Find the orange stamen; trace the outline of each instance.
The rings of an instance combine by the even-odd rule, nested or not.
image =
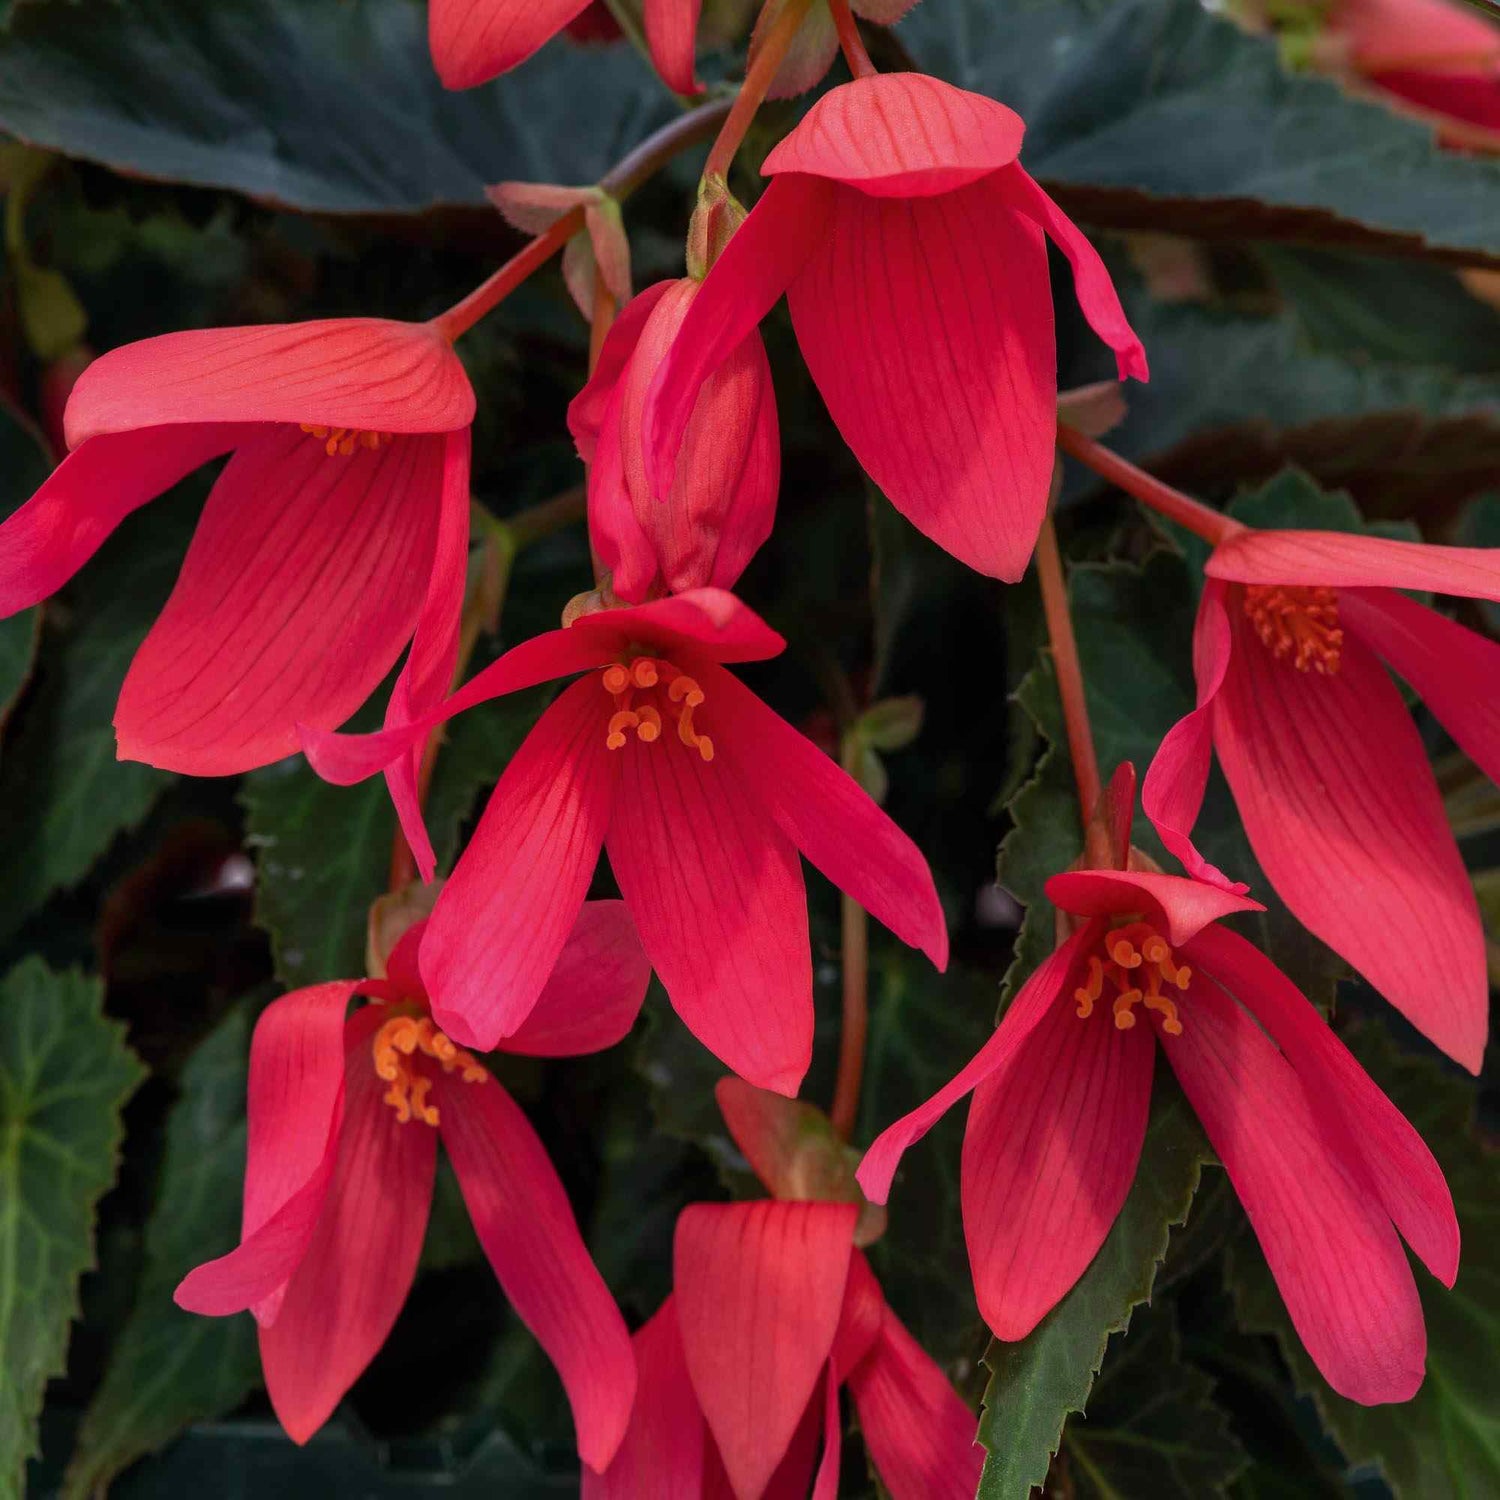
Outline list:
[[[327,456],[351,456],[357,447],[373,451],[392,440],[391,434],[367,430],[302,423],[299,430],[321,441]]]
[[[705,762],[714,759],[713,739],[699,732],[693,721],[694,711],[706,702],[706,695],[696,680],[680,672],[674,665],[662,659],[638,656],[627,662],[612,663],[603,669],[601,681],[605,691],[614,699],[616,711],[606,723],[606,745],[611,750],[622,749],[628,742],[628,731],[633,729],[638,740],[648,745],[660,740],[668,717],[675,721],[678,739],[684,746],[696,750]],[[667,692],[654,703],[636,701],[639,694],[650,693],[664,685]]]
[[[1106,978],[1117,992],[1110,1006],[1115,1027],[1124,1031],[1136,1026],[1135,1007],[1139,1005],[1162,1016],[1162,1030],[1170,1035],[1181,1035],[1182,1026],[1176,1001],[1161,990],[1164,982],[1181,992],[1187,990],[1192,974],[1190,967],[1178,964],[1170,945],[1151,925],[1136,921],[1110,932],[1104,940],[1105,957],[1089,956],[1087,981],[1074,991],[1078,1017],[1087,1020],[1103,993]]]
[[[1244,592],[1244,610],[1260,638],[1278,660],[1289,660],[1298,671],[1315,671],[1326,676],[1339,673],[1343,640],[1336,590],[1326,587],[1247,585]]]
[[[416,1067],[417,1055],[434,1059],[447,1074],[459,1069],[464,1083],[482,1082],[490,1075],[471,1053],[457,1046],[442,1032],[436,1028],[430,1016],[400,1014],[384,1022],[372,1040],[373,1065],[377,1076],[391,1085],[382,1100],[396,1111],[399,1122],[406,1123],[415,1118],[434,1127],[441,1122],[438,1108],[426,1102],[434,1080]]]

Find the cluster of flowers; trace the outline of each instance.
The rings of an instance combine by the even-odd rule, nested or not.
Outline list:
[[[120,756],[196,775],[236,774],[297,751],[342,785],[382,771],[424,879],[435,872],[418,790],[424,745],[438,724],[502,693],[571,678],[513,758],[430,917],[407,931],[379,976],[320,984],[274,1002],[254,1033],[242,1243],[184,1280],[177,1300],[201,1314],[254,1313],[271,1400],[299,1442],[321,1425],[388,1335],[416,1271],[441,1136],[496,1277],[557,1366],[573,1407],[588,1496],[835,1493],[840,1388],[851,1390],[874,1463],[897,1498],[973,1494],[980,1458],[971,1413],[886,1304],[865,1258],[903,1150],[972,1090],[962,1167],[964,1221],[980,1310],[999,1339],[1021,1339],[1071,1287],[1100,1247],[1136,1174],[1158,1041],[1238,1191],[1307,1349],[1337,1391],[1367,1404],[1410,1398],[1424,1376],[1424,1321],[1402,1240],[1448,1285],[1460,1248],[1450,1195],[1431,1153],[1288,978],[1222,919],[1260,907],[1191,842],[1212,754],[1220,760],[1262,869],[1293,912],[1459,1063],[1477,1070],[1486,1036],[1487,990],[1479,916],[1422,745],[1387,666],[1412,685],[1475,763],[1500,778],[1500,647],[1410,598],[1405,589],[1500,600],[1495,553],[1310,532],[1256,532],[1219,518],[1194,645],[1199,705],[1166,739],[1144,783],[1144,809],[1187,874],[1165,875],[1131,847],[1134,772],[1122,767],[1098,805],[1089,855],[1048,882],[1060,939],[971,1064],[934,1098],[884,1132],[860,1161],[797,1092],[810,1061],[814,1008],[802,855],[901,939],[946,965],[945,917],[924,858],[848,774],[762,702],[729,668],[777,654],[785,642],[729,591],[771,529],[779,469],[776,407],[757,323],[785,292],[802,354],[842,435],[874,482],[924,533],[987,576],[1018,579],[1038,539],[1054,474],[1057,396],[1046,240],[1067,255],[1084,313],[1130,377],[1147,365],[1098,254],[1019,164],[1023,122],[1003,105],[916,74],[877,75],[866,67],[820,99],[764,163],[772,182],[747,218],[710,182],[689,275],[628,300],[568,418],[588,474],[590,536],[607,573],[557,630],[519,644],[454,692],[468,551],[470,387],[451,344],[461,317],[419,325],[361,319],[172,334],[105,354],[78,381],[67,410],[68,457],[0,531],[0,607],[15,612],[53,594],[132,510],[226,453],[172,597],[130,666],[115,716]],[[610,1046],[630,1029],[653,969],[691,1032],[733,1071],[718,1094],[726,1123],[772,1197],[688,1208],[677,1225],[674,1294],[632,1338],[591,1260],[545,1148],[478,1054],[570,1055]],[[433,0],[433,47],[445,80],[465,86],[517,62],[582,9],[577,0]],[[692,5],[646,4],[668,81],[692,88]],[[407,651],[380,732],[336,732]],[[585,901],[603,845],[624,900]]]

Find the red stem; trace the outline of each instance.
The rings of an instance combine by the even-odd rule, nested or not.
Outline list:
[[[848,0],[828,0],[834,21],[841,49],[853,76],[859,78],[874,76],[877,71],[866,50]]]
[[[725,177],[736,153],[771,85],[810,7],[811,0],[785,0],[785,4],[751,61],[732,107],[710,152],[703,175]],[[768,0],[768,7],[777,1]]]

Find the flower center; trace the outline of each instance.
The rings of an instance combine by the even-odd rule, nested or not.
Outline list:
[[[346,456],[352,455],[358,447],[374,450],[391,441],[391,434],[367,430],[302,423],[299,430],[319,440],[323,444],[325,453],[330,457],[337,455]]]
[[[441,1123],[437,1107],[426,1102],[434,1080],[419,1068],[418,1057],[427,1057],[439,1063],[446,1074],[460,1069],[463,1083],[482,1082],[489,1076],[486,1069],[466,1050],[458,1047],[441,1031],[436,1028],[430,1016],[402,1014],[385,1022],[373,1037],[372,1050],[375,1074],[391,1085],[382,1100],[394,1109],[401,1124],[416,1118],[433,1127]]]
[[[663,659],[641,656],[603,668],[602,687],[613,698],[616,710],[608,722],[606,744],[611,751],[623,748],[632,729],[638,740],[649,745],[660,738],[666,720],[674,720],[678,739],[686,746],[696,750],[705,762],[713,760],[715,750],[711,738],[698,732],[693,723],[693,712],[705,702],[705,694],[697,682]]]
[[[1177,965],[1171,946],[1148,922],[1133,922],[1108,932],[1103,942],[1104,954],[1090,956],[1087,982],[1073,992],[1079,1018],[1090,1017],[1107,981],[1116,992],[1111,1004],[1115,1027],[1125,1031],[1136,1026],[1135,1006],[1140,1004],[1162,1016],[1162,1028],[1168,1035],[1181,1035],[1182,1027],[1175,1000],[1161,992],[1163,982],[1185,992],[1191,979],[1191,968]]]
[[[1245,589],[1244,610],[1260,638],[1278,660],[1290,659],[1295,669],[1305,672],[1311,670],[1326,675],[1338,674],[1343,638],[1335,589],[1326,587],[1247,585]]]

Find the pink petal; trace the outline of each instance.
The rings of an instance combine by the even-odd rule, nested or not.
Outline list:
[[[114,717],[120,756],[195,775],[233,774],[281,758],[297,749],[299,720],[329,730],[355,711],[391,668],[413,631],[432,569],[439,515],[444,441],[439,435],[398,438],[375,449],[328,457],[318,440],[284,426],[262,428],[240,446],[210,494],[173,594],[131,664]]]
[[[831,189],[819,181],[796,175],[772,182],[714,265],[680,330],[672,351],[655,376],[645,407],[646,471],[652,493],[671,494],[683,438],[705,380],[738,348],[797,276],[823,231],[831,202]]]
[[[1020,117],[1002,104],[913,71],[861,78],[824,93],[798,125],[765,159],[763,174],[801,173],[838,181],[873,195],[897,197],[935,195],[966,186],[1016,161],[1025,127]]]
[[[368,1043],[380,1014],[374,1007],[369,1023],[352,1025],[345,1086],[346,1103],[337,1166],[308,1249],[289,1285],[276,1322],[260,1329],[260,1349],[267,1390],[280,1421],[294,1441],[304,1443],[321,1426],[382,1345],[394,1323],[414,1279],[429,1212],[436,1156],[436,1131],[416,1120],[401,1124],[394,1110],[382,1101],[386,1084],[376,1076]]]
[[[625,472],[622,431],[626,391],[623,381],[613,388],[598,433],[597,454],[587,473],[588,520],[589,536],[601,562],[608,571],[610,586],[619,597],[630,602],[647,598],[659,576],[659,560],[651,536],[636,511]]]
[[[1014,582],[1025,571],[1044,512],[1054,464],[1056,369],[1052,308],[1043,234],[1005,202],[991,178],[958,191],[920,199],[875,198],[842,185],[829,189],[830,211],[810,259],[787,291],[800,350],[840,432],[867,473],[902,513],[943,548],[980,572]]]
[[[165,427],[96,438],[67,456],[31,498],[0,524],[0,616],[9,616],[50,596],[75,574],[128,514],[161,494],[204,463],[231,449],[248,431],[232,423],[203,426]]]
[[[631,743],[615,754],[620,780],[607,845],[612,869],[634,917],[644,949],[681,1018],[704,1045],[751,1084],[794,1096],[810,1060],[813,1028],[812,976],[805,892],[797,850],[775,824],[734,764],[719,759],[707,764],[668,728],[656,744]],[[719,680],[725,673],[702,682],[708,698],[694,722],[718,741]]]
[[[611,396],[628,368],[647,322],[664,295],[678,283],[667,278],[646,288],[625,304],[605,338],[597,364],[587,383],[568,407],[567,422],[581,459],[588,465],[596,462],[600,432]]]
[[[676,1303],[688,1368],[700,1402],[737,1495],[755,1496],[765,1488],[792,1439],[827,1360],[839,1319],[858,1209],[853,1204],[758,1202],[690,1205],[678,1219],[674,1255]]]
[[[787,1199],[823,1198],[822,1182],[813,1183],[809,1170],[808,1146],[823,1143],[832,1146],[834,1139],[826,1115],[813,1104],[755,1087],[736,1076],[721,1078],[714,1087],[715,1098],[731,1137],[772,1197]]]
[[[1224,887],[1187,878],[1143,871],[1081,870],[1061,872],[1047,879],[1045,892],[1058,908],[1076,915],[1094,917],[1139,914],[1163,927],[1168,941],[1175,946],[1187,942],[1208,926],[1233,913],[1265,910],[1261,904]]]
[[[837,763],[729,674],[715,671],[702,682],[721,731],[715,742],[721,758],[770,810],[780,828],[819,870],[907,943],[924,951],[940,970],[948,963],[948,938],[944,915],[927,863],[915,845]]]
[[[1346,632],[1337,676],[1303,672],[1275,659],[1236,611],[1234,652],[1215,710],[1215,747],[1257,858],[1271,883],[1300,922],[1342,956],[1434,1042],[1474,1072],[1479,1069],[1487,1027],[1488,991],[1483,939],[1474,893],[1453,838],[1423,746],[1396,687],[1368,647]]]
[[[625,655],[629,649],[645,643],[667,658],[681,651],[696,659],[725,663],[765,660],[785,650],[785,640],[733,594],[719,587],[699,587],[634,607],[603,611],[577,619],[571,629],[590,639],[609,643],[612,656]]]
[[[429,11],[429,43],[434,67],[446,88],[465,89],[479,85],[521,64],[585,9],[590,0],[431,0]]]
[[[1463,751],[1493,781],[1500,782],[1500,694],[1475,687],[1500,683],[1500,643],[1467,628],[1393,590],[1343,590],[1339,596],[1340,621],[1413,687]]]
[[[702,0],[644,0],[644,25],[652,61],[664,82],[678,94],[691,95],[701,92],[702,88],[695,75],[695,41]]]
[[[1017,162],[994,178],[1004,200],[1016,211],[1035,221],[1066,256],[1071,266],[1080,306],[1093,331],[1116,353],[1120,378],[1149,379],[1145,350],[1127,321],[1108,271],[1091,243]]]
[[[602,1475],[586,1468],[582,1477],[581,1500],[639,1500],[642,1496],[699,1497],[705,1460],[706,1426],[689,1378],[673,1298],[668,1297],[653,1317],[637,1331],[632,1340],[638,1373],[638,1392],[624,1439],[611,1463]]]
[[[823,1449],[810,1500],[838,1500],[842,1438],[842,1424],[839,1399],[839,1382],[835,1366],[831,1359],[825,1370],[823,1381]]]
[[[536,1056],[573,1056],[602,1050],[619,1042],[629,1031],[642,1005],[651,971],[624,901],[584,902],[559,958],[534,1008],[520,1026],[500,1042],[502,1052]]]
[[[1436,1277],[1451,1287],[1457,1273],[1460,1237],[1451,1197],[1440,1168],[1422,1138],[1364,1070],[1286,975],[1244,938],[1223,928],[1210,928],[1190,945],[1185,956],[1237,996],[1280,1048],[1299,1078],[1322,1131],[1339,1145],[1346,1165],[1361,1158],[1368,1180],[1400,1232]]]
[[[91,363],[73,387],[66,413],[67,446],[74,450],[94,436],[165,424],[255,422],[321,425],[382,433],[434,433],[468,426],[476,405],[468,379],[450,344],[430,326],[368,317],[287,324],[185,331],[152,338],[112,350]]]
[[[1250,584],[1346,587],[1381,587],[1431,591],[1459,596],[1500,600],[1500,549],[1445,547],[1352,533],[1305,531],[1260,531],[1246,528],[1216,547],[1205,567],[1209,577]]]
[[[1385,71],[1403,61],[1414,70],[1429,71],[1438,77],[1461,66],[1500,62],[1500,32],[1481,15],[1442,0],[1347,0],[1336,12],[1337,35],[1350,45],[1353,61],[1362,69]]]
[[[857,1408],[865,1444],[881,1480],[893,1500],[971,1500],[978,1487],[985,1454],[976,1441],[977,1420],[942,1372],[887,1306],[878,1340],[866,1360],[846,1377]]]
[[[493,1078],[467,1084],[455,1073],[438,1077],[433,1093],[441,1113],[441,1133],[480,1241],[510,1302],[557,1367],[572,1406],[581,1460],[597,1472],[608,1467],[624,1437],[636,1391],[636,1362],[624,1321],[585,1246],[564,1189],[543,1146],[518,1106]]]
[[[252,1041],[247,1092],[248,1136],[241,1243],[235,1250],[190,1272],[177,1289],[173,1299],[188,1311],[217,1316],[254,1308],[265,1318],[274,1318],[281,1290],[305,1254],[334,1172],[345,1087],[345,1012],[359,982],[337,981],[298,990],[271,1003],[258,1019]]]
[[[884,1130],[871,1145],[855,1175],[870,1201],[884,1204],[902,1154],[934,1125],[944,1113],[985,1079],[1006,1065],[1066,991],[1085,947],[1099,940],[1097,924],[1089,923],[1072,936],[1034,971],[1006,1012],[999,1026],[972,1061],[933,1097]]]
[[[438,1025],[461,1045],[487,1050],[521,1026],[540,998],[573,929],[597,863],[614,796],[617,761],[605,748],[605,717],[611,702],[596,679],[585,678],[567,689],[543,715],[506,768],[467,847],[437,901],[420,952],[420,966]]]
[[[1105,1001],[1086,1019],[1079,1017],[1071,995],[1064,995],[1048,1012],[1003,1070],[998,1070],[976,1088],[964,1140],[961,1173],[964,1227],[980,1312],[998,1338],[1023,1339],[1070,1289],[1090,1264],[1111,1229],[1133,1181],[1147,1126],[1155,1046],[1149,1026],[1138,1023],[1132,1030],[1117,1030]]]
[[[1166,1052],[1246,1210],[1300,1337],[1322,1374],[1340,1394],[1363,1405],[1410,1399],[1423,1378],[1426,1344],[1421,1307],[1410,1267],[1384,1208],[1369,1195],[1359,1161],[1346,1162],[1343,1144],[1323,1132],[1293,1068],[1247,1015],[1215,985],[1198,976],[1190,989],[1181,1036],[1163,1036]]]
[[[882,1292],[863,1252],[856,1248],[851,1256],[840,1320],[830,1358],[835,1367],[846,1375],[856,1369],[874,1347],[881,1331],[887,1310]]]

